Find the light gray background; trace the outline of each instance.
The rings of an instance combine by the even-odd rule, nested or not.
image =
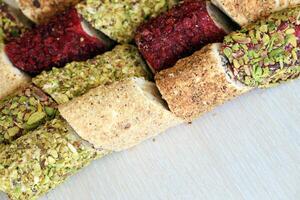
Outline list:
[[[268,90],[259,90],[253,91],[239,98],[220,107],[196,121],[191,125],[184,125],[174,128],[159,136],[127,151],[110,155],[94,163],[45,196],[41,200],[188,200],[192,199],[217,200],[300,200],[300,80]],[[0,200],[7,200],[6,196],[1,192]]]

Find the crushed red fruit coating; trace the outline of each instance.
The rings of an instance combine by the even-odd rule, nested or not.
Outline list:
[[[209,43],[222,41],[226,34],[224,30],[219,28],[211,18],[208,13],[206,5],[206,1],[194,0],[190,1],[187,1],[174,7],[172,9],[156,18],[150,20],[138,28],[135,40],[137,45],[143,56],[154,71],[159,71],[166,68],[171,67],[175,64],[177,60],[190,54],[194,51],[199,49]]]
[[[46,24],[40,25],[30,31],[25,32],[22,36],[13,40],[5,46],[5,50],[12,63],[18,68],[32,74],[37,74],[44,70],[48,70],[54,67],[62,67],[67,63],[73,61],[80,61],[88,59],[109,49],[105,42],[97,38],[87,34],[82,27],[81,23],[81,19],[75,8],[69,10],[54,17]]]

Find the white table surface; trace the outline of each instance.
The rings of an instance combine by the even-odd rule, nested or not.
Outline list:
[[[174,128],[155,138],[155,141],[149,140],[130,150],[110,155],[97,161],[42,198],[42,200],[186,200],[194,199],[215,200],[300,200],[300,80],[268,90],[259,90],[253,91],[239,98],[220,107],[196,121],[191,125],[184,125]],[[0,200],[6,200],[5,194],[0,195]]]
[[[149,140],[130,150],[113,154],[94,162],[88,167],[42,198],[42,200],[195,200],[296,200],[300,200],[300,80],[267,90],[259,90],[253,91],[239,98],[220,107],[196,121],[191,125],[182,125],[172,129],[152,140]],[[6,195],[0,192],[0,200],[6,200]]]

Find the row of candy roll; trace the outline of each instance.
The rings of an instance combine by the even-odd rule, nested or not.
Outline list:
[[[29,77],[14,67],[7,57],[4,51],[4,47],[5,43],[18,36],[22,34],[28,27],[24,24],[21,21],[17,16],[16,11],[11,7],[5,3],[1,0],[0,3],[0,72],[1,70],[0,77],[0,83],[1,87],[0,92],[0,99],[11,93],[17,89],[30,81]]]
[[[158,87],[163,97],[167,102],[171,111],[181,118],[187,121],[191,121],[197,118],[201,115],[230,100],[254,88],[267,88],[289,80],[297,79],[300,75],[300,64],[298,58],[300,54],[300,27],[299,20],[300,6],[273,13],[269,16],[243,28],[226,36],[222,44],[213,44],[205,47],[191,56],[181,60],[172,68],[164,70],[157,74],[155,78]]]
[[[85,86],[78,90],[80,94],[65,92],[70,102],[59,106],[62,115],[70,124],[82,138],[88,141],[98,148],[103,148],[113,151],[117,151],[129,148],[136,144],[165,130],[170,127],[182,122],[179,118],[175,117],[164,105],[154,84],[143,79],[127,79],[114,82],[109,85],[101,85],[101,83],[110,83],[105,81],[92,86]],[[168,77],[175,76],[176,79],[179,74],[183,74],[182,79],[177,79],[177,81],[186,81],[191,79],[195,81],[196,92],[189,96],[193,101],[188,103],[193,103],[204,96],[199,96],[199,87],[203,87],[203,92],[212,91],[214,87],[206,88],[202,85],[215,86],[217,92],[213,93],[207,100],[203,101],[204,105],[210,104],[211,102],[220,104],[223,101],[233,98],[230,95],[236,96],[250,89],[243,84],[238,80],[232,79],[233,72],[223,64],[228,62],[220,49],[220,45],[216,44],[208,46],[193,56],[185,59],[184,64],[177,64],[182,66],[175,69],[175,73],[169,73]],[[35,178],[13,185],[0,186],[13,198],[26,198],[30,195],[37,196],[47,191],[50,185],[56,186],[55,179],[59,182],[64,180],[54,176],[53,180],[44,184],[35,184],[35,180],[40,180],[39,178]],[[44,129],[50,122],[45,125],[32,132],[37,132],[42,128],[44,131],[43,136],[49,134],[49,129]],[[14,183],[22,177],[26,177],[19,171],[20,176],[14,179],[11,176],[8,180]],[[219,102],[218,96],[222,92],[229,97],[220,96],[224,99]],[[91,88],[99,86],[80,97],[77,97]],[[51,176],[60,174],[60,169],[54,173],[50,172]],[[8,166],[14,166],[7,164],[3,169],[10,170]],[[189,78],[183,76],[188,73],[192,74]],[[183,71],[183,66],[188,66],[187,71]],[[23,138],[31,137],[31,134],[26,134]],[[197,65],[201,71],[194,71]],[[33,173],[28,172],[28,176],[31,178]],[[51,83],[43,85],[52,87]],[[40,145],[37,140],[32,143]],[[47,173],[49,177],[47,169],[41,173]],[[214,85],[218,80],[220,85]],[[72,70],[65,73],[72,74]],[[87,118],[90,123],[85,124]],[[22,142],[21,138],[15,141]],[[50,163],[53,161],[50,154]],[[33,165],[27,165],[29,169]],[[181,92],[179,86],[177,91]],[[216,75],[211,78],[210,75]],[[215,78],[215,82],[211,82]],[[125,108],[128,112],[124,112]]]
[[[180,118],[176,117],[167,107],[154,83],[143,78],[134,78],[134,77],[114,82],[109,85],[102,85],[96,88],[92,89],[87,93],[79,97],[75,98],[69,102],[58,107],[62,117],[67,121],[80,137],[92,144],[96,148],[105,149],[113,152],[125,150],[131,148],[147,139],[153,137],[162,132],[183,122]]]
[[[81,169],[86,166],[92,161],[107,155],[109,151],[98,149],[94,149],[91,145],[80,138],[61,117],[57,116],[57,117],[25,135],[7,145],[0,146],[0,190],[8,194],[9,198],[13,200],[33,200],[38,198],[52,189],[56,187]]]
[[[9,195],[10,199],[35,199],[52,189],[78,170],[86,165],[93,160],[109,153],[110,149],[103,150],[104,148],[97,147],[96,149],[87,143],[92,141],[79,139],[75,132],[71,132],[69,127],[58,112],[56,104],[39,89],[34,86],[32,86],[19,92],[15,95],[5,100],[1,111],[0,120],[3,119],[3,135],[3,154],[0,153],[0,176],[3,177],[0,184],[0,189]],[[90,89],[99,85],[104,85],[131,77],[142,77],[147,79],[151,79],[151,74],[147,70],[146,65],[139,54],[137,48],[131,45],[120,45],[111,51],[99,56],[85,62],[74,62],[69,64],[64,68],[55,68],[51,71],[45,72],[35,78],[34,82],[42,88],[47,85],[55,86],[59,82],[58,88],[52,88],[55,94],[48,91],[55,99],[59,103],[64,103],[86,92]],[[32,159],[27,159],[29,155],[34,155]],[[17,168],[16,163],[21,163]],[[113,92],[118,95],[117,91]]]
[[[139,25],[149,18],[155,16],[164,11],[176,3],[176,1],[168,1],[160,0],[156,2],[150,1],[118,1],[114,2],[108,1],[89,1],[81,2],[76,8],[72,8],[51,18],[47,23],[39,25],[31,31],[26,32],[23,36],[12,41],[6,45],[5,50],[11,62],[18,68],[31,74],[38,74],[43,71],[51,69],[53,67],[61,67],[72,61],[81,61],[91,58],[108,50],[113,46],[113,42],[109,38],[120,42],[132,40],[136,29]],[[25,7],[21,7],[25,13]]]
[[[300,0],[263,0],[265,1],[259,0],[212,0],[212,3],[219,7],[219,8],[236,22],[240,25],[243,26],[255,21],[259,19],[263,16],[266,16],[273,12],[277,11],[300,4]]]
[[[189,0],[190,1],[185,1],[175,6],[170,10],[162,14],[155,18],[153,18],[138,28],[135,38],[135,41],[141,53],[153,71],[156,72],[174,65],[178,59],[189,55],[196,50],[198,50],[206,44],[216,42],[220,42],[223,40],[224,36],[231,32],[235,27],[231,20],[218,9],[209,1]]]

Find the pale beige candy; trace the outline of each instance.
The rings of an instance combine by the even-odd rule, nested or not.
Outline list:
[[[98,148],[114,151],[120,151],[131,147],[166,130],[171,127],[177,125],[183,121],[176,117],[165,106],[154,83],[145,80],[141,78],[133,78],[111,84],[107,86],[101,86],[92,90],[86,94],[64,105],[59,105],[59,110],[61,114],[68,122],[78,135]]]
[[[223,59],[219,52],[221,51],[219,42],[214,44],[210,44],[188,57],[182,59],[177,62],[176,65],[171,68],[163,70],[156,74],[155,78],[157,87],[162,95],[163,99],[165,99],[171,111],[177,116],[189,122],[214,109],[218,106],[247,92],[251,89],[245,86],[239,82],[234,80]]]
[[[213,5],[214,4],[222,10],[237,23],[242,26],[249,24],[249,23],[257,20],[266,15],[268,15],[273,12],[277,11],[293,6],[300,4],[300,0],[212,0]]]

